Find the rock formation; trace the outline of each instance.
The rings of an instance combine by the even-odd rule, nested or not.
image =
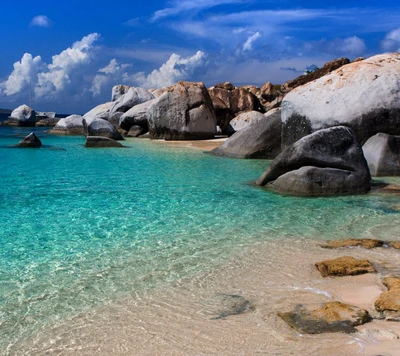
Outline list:
[[[153,99],[144,103],[136,105],[123,114],[120,118],[119,122],[119,126],[124,130],[129,131],[132,126],[138,126],[142,127],[143,131],[147,132],[149,127],[148,123],[147,112],[148,107],[150,106],[155,99]]]
[[[85,147],[96,148],[114,148],[125,147],[120,143],[110,138],[98,136],[87,136],[86,140]]]
[[[366,159],[372,176],[396,176],[400,175],[400,136],[395,136],[382,133],[378,133],[367,140],[367,141],[363,146],[364,155]]]
[[[84,130],[82,122],[83,118],[81,115],[71,115],[67,117],[59,120],[55,127],[50,130],[49,133],[53,134],[64,135],[82,135],[84,134]]]
[[[38,148],[42,146],[42,143],[38,137],[33,132],[28,135],[22,140],[17,144],[17,147],[26,148]]]
[[[315,264],[316,267],[323,277],[334,276],[346,276],[363,274],[368,273],[375,273],[376,271],[372,265],[368,260],[357,260],[354,258],[349,256],[345,256],[330,260],[322,261]]]
[[[126,93],[119,97],[116,101],[112,103],[110,110],[111,115],[116,112],[126,112],[130,109],[136,105],[143,103],[152,99],[154,99],[154,97],[151,93],[146,90],[142,88],[136,87],[131,87]]]
[[[298,87],[285,96],[282,103],[282,144],[286,147],[304,136],[321,129],[339,125],[344,125],[353,129],[359,141],[363,143],[370,137],[380,132],[395,135],[400,135],[400,86],[399,82],[400,62],[400,53],[378,55],[361,61],[348,64],[318,79]]]
[[[211,151],[210,153],[219,156],[237,158],[260,158],[273,159],[280,153],[281,145],[281,126],[280,109],[274,109],[265,114],[259,114],[260,116],[257,120],[253,120],[250,125],[232,135],[220,146]]]
[[[91,121],[88,125],[88,136],[100,136],[110,138],[114,140],[123,140],[123,138],[113,125],[106,120],[97,118]]]
[[[209,139],[214,137],[216,130],[216,119],[211,100],[207,90],[203,83],[193,83],[181,81],[173,86],[167,91],[159,97],[153,100],[147,110],[147,115],[149,126],[150,138],[155,139],[179,140],[186,139]]]
[[[345,194],[366,193],[370,187],[370,174],[360,145],[357,141],[351,129],[343,126],[340,126],[318,131],[301,139],[290,146],[275,158],[269,167],[257,181],[257,185],[266,186],[279,192],[296,195],[326,195]]]
[[[7,124],[10,126],[34,127],[36,123],[36,113],[33,109],[26,105],[22,105],[12,111],[8,120],[7,119]]]

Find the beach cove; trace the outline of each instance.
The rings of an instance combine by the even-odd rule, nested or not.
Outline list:
[[[329,198],[299,198],[280,196],[253,185],[269,161],[225,159],[204,154],[201,149],[131,138],[123,143],[129,148],[117,150],[90,150],[83,147],[84,137],[55,137],[35,128],[45,147],[37,151],[8,148],[28,133],[27,129],[2,128],[0,146],[2,171],[1,212],[2,249],[1,264],[1,351],[6,354],[183,354],[285,354],[300,355],[313,349],[315,354],[338,355],[362,354],[379,341],[369,334],[354,335],[332,334],[309,336],[299,335],[277,317],[277,312],[286,311],[298,303],[326,301],[344,293],[332,280],[322,279],[313,267],[316,261],[341,255],[343,251],[323,250],[318,246],[322,240],[347,237],[398,240],[399,209],[397,196],[372,192],[366,195]],[[251,302],[248,312],[216,319],[219,295],[241,295]],[[395,268],[398,254],[394,249],[363,250],[356,248],[348,252],[356,257],[367,255],[375,263]],[[371,280],[360,280],[359,284],[376,292],[380,282],[375,275]],[[397,177],[388,182],[398,183]]]

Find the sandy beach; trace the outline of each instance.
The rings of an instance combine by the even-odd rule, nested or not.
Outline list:
[[[387,248],[368,250],[357,248],[330,250],[320,248],[318,240],[302,241],[287,241],[283,239],[243,247],[243,253],[236,256],[227,264],[215,270],[179,280],[169,287],[141,292],[103,307],[87,311],[70,320],[43,330],[34,338],[16,346],[15,354],[111,355],[332,355],[397,355],[400,347],[400,323],[376,320],[359,327],[355,334],[334,333],[315,335],[301,335],[287,325],[277,316],[278,312],[289,311],[299,304],[312,305],[334,300],[341,301],[366,308],[373,316],[378,316],[374,309],[374,301],[385,288],[380,282],[382,275],[398,271],[399,250]],[[335,258],[344,255],[369,259],[378,268],[378,273],[352,277],[322,278],[313,263],[326,259]],[[249,309],[241,314],[215,318],[221,312],[220,295],[235,295],[242,296],[251,303]]]

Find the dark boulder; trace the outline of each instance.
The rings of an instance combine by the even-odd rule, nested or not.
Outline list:
[[[17,147],[28,148],[38,148],[42,146],[42,143],[38,137],[37,137],[33,132],[28,135],[22,140],[17,144]]]
[[[287,194],[313,196],[345,194],[366,193],[370,188],[370,176],[367,164],[360,145],[351,129],[343,126],[339,126],[328,129],[320,130],[301,139],[290,146],[275,158],[269,167],[257,181],[257,185],[266,186],[273,190]]]
[[[91,121],[87,126],[88,132],[88,136],[101,136],[113,139],[114,140],[123,140],[123,137],[121,135],[113,125],[109,122],[107,120],[96,118]]]
[[[125,147],[120,143],[110,138],[99,136],[87,136],[86,139],[85,147],[96,148],[114,148]]]
[[[26,105],[22,105],[11,112],[9,119],[5,122],[10,126],[34,127],[36,123],[36,113],[33,109]]]

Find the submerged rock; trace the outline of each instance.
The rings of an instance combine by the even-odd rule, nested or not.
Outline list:
[[[213,320],[224,318],[230,315],[235,315],[243,313],[249,310],[253,309],[249,301],[243,297],[239,295],[220,294],[208,299],[205,303],[205,314],[210,315]]]
[[[275,158],[269,167],[255,183],[282,193],[307,196],[316,196],[345,194],[366,193],[370,188],[370,174],[362,150],[351,129],[343,126],[338,126],[316,132],[302,138],[290,146]]]
[[[356,332],[355,326],[361,325],[371,320],[371,317],[367,310],[355,306],[335,301],[326,303],[320,308],[313,310],[307,310],[300,304],[294,311],[278,314],[286,323],[299,332],[305,334],[316,334],[338,332],[351,333]]]
[[[334,240],[328,241],[324,244],[321,245],[322,248],[335,248],[348,247],[359,246],[368,249],[384,246],[384,241],[376,239],[346,239],[344,240]]]
[[[376,271],[372,265],[368,260],[358,260],[352,257],[348,256],[344,256],[331,260],[327,260],[315,263],[316,267],[323,277],[334,276],[343,276],[358,275],[368,273],[375,273]]]
[[[22,140],[17,144],[17,147],[28,148],[38,148],[42,146],[42,143],[38,137],[33,132],[28,135]]]
[[[87,136],[86,140],[85,147],[96,148],[115,148],[124,147],[122,144],[110,138],[99,136]]]
[[[389,135],[382,133],[378,133],[367,140],[367,141],[363,146],[364,155],[366,159],[372,176],[396,176],[400,175],[400,136]]]

